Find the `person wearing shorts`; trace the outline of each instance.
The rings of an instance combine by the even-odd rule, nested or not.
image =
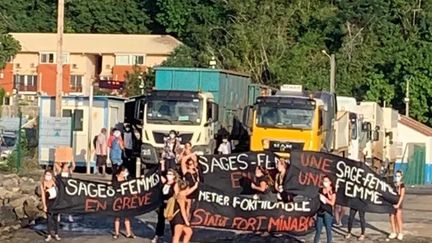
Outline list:
[[[108,145],[107,146],[108,140],[106,135],[107,131],[106,128],[102,128],[100,133],[97,137],[95,144],[96,156],[97,174],[99,173],[100,168],[102,168],[102,175],[105,176],[106,170],[107,155],[107,151]]]

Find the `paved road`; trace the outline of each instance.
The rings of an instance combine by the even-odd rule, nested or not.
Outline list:
[[[156,221],[156,214],[153,212],[148,214],[133,218],[133,229],[138,238],[134,240],[127,239],[123,237],[117,240],[113,240],[111,236],[113,224],[113,219],[109,217],[101,217],[96,215],[90,216],[76,216],[74,224],[62,220],[61,235],[63,238],[62,242],[69,243],[77,243],[134,242],[149,242],[153,234]],[[432,223],[432,187],[422,186],[424,187],[413,187],[408,189],[409,194],[404,204],[405,232],[406,236],[404,242],[423,243],[428,243],[432,242],[432,232],[429,227]],[[194,229],[193,242],[207,242],[211,243],[240,242],[250,243],[259,242],[312,242],[313,234],[295,239],[287,236],[277,238],[272,236],[262,237],[251,234],[240,232],[234,232],[218,230]],[[366,214],[367,225],[367,237],[365,242],[385,242],[386,237],[389,230],[388,215],[372,214]],[[43,233],[46,229],[44,224],[40,223],[26,229],[22,229],[17,232],[8,239],[1,242],[20,243],[32,243],[43,242]],[[346,228],[334,228],[335,242],[357,242],[355,238],[349,241],[345,240]],[[357,221],[353,231],[354,235],[359,233],[359,225]],[[100,177],[91,176],[91,179],[108,180],[109,178],[103,179]],[[166,235],[170,235],[169,228],[167,227]],[[164,240],[159,242],[169,242],[169,238]]]

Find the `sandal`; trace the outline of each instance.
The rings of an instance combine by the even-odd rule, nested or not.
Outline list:
[[[113,234],[113,239],[118,239],[119,237],[118,233],[117,235],[116,233],[114,236]]]
[[[126,236],[126,238],[134,239],[137,237],[133,234]]]

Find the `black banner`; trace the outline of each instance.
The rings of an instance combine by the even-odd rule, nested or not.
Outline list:
[[[382,179],[364,163],[356,161],[330,154],[320,152],[300,151],[293,151],[291,154],[291,163],[285,183],[285,190],[297,194],[309,197],[313,197],[317,195],[324,175],[329,176],[333,182],[337,192],[337,196],[336,203],[340,205],[369,212],[380,213],[390,213],[395,211],[393,205],[398,202],[398,197],[394,188]]]
[[[159,207],[162,202],[161,195],[161,187],[160,178],[157,172],[147,173],[143,178],[130,180],[120,183],[118,187],[103,183],[81,180],[72,178],[64,179],[58,179],[58,184],[59,192],[51,210],[55,212],[61,213],[65,212],[73,214],[90,213],[94,213],[117,216],[134,216],[149,212]]]
[[[319,202],[318,197],[308,200],[290,203],[276,202],[260,200],[256,200],[250,197],[229,195],[206,184],[202,184],[200,187],[199,197],[192,207],[194,209],[192,213],[191,225],[196,226],[220,228],[243,231],[280,232],[286,232],[295,235],[305,235],[314,229],[314,216],[319,206]]]
[[[276,164],[277,158],[274,153],[266,152],[245,152],[247,153],[242,153],[226,155],[207,155],[199,157],[199,163],[202,169],[204,183],[207,183],[213,187],[229,195],[249,194],[251,193],[250,184],[251,179],[254,178],[254,171],[257,166],[261,166],[272,172],[274,172]]]

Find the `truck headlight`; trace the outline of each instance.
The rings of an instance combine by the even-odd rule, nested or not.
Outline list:
[[[266,139],[264,140],[262,140],[263,149],[269,149],[270,145],[270,141]]]

